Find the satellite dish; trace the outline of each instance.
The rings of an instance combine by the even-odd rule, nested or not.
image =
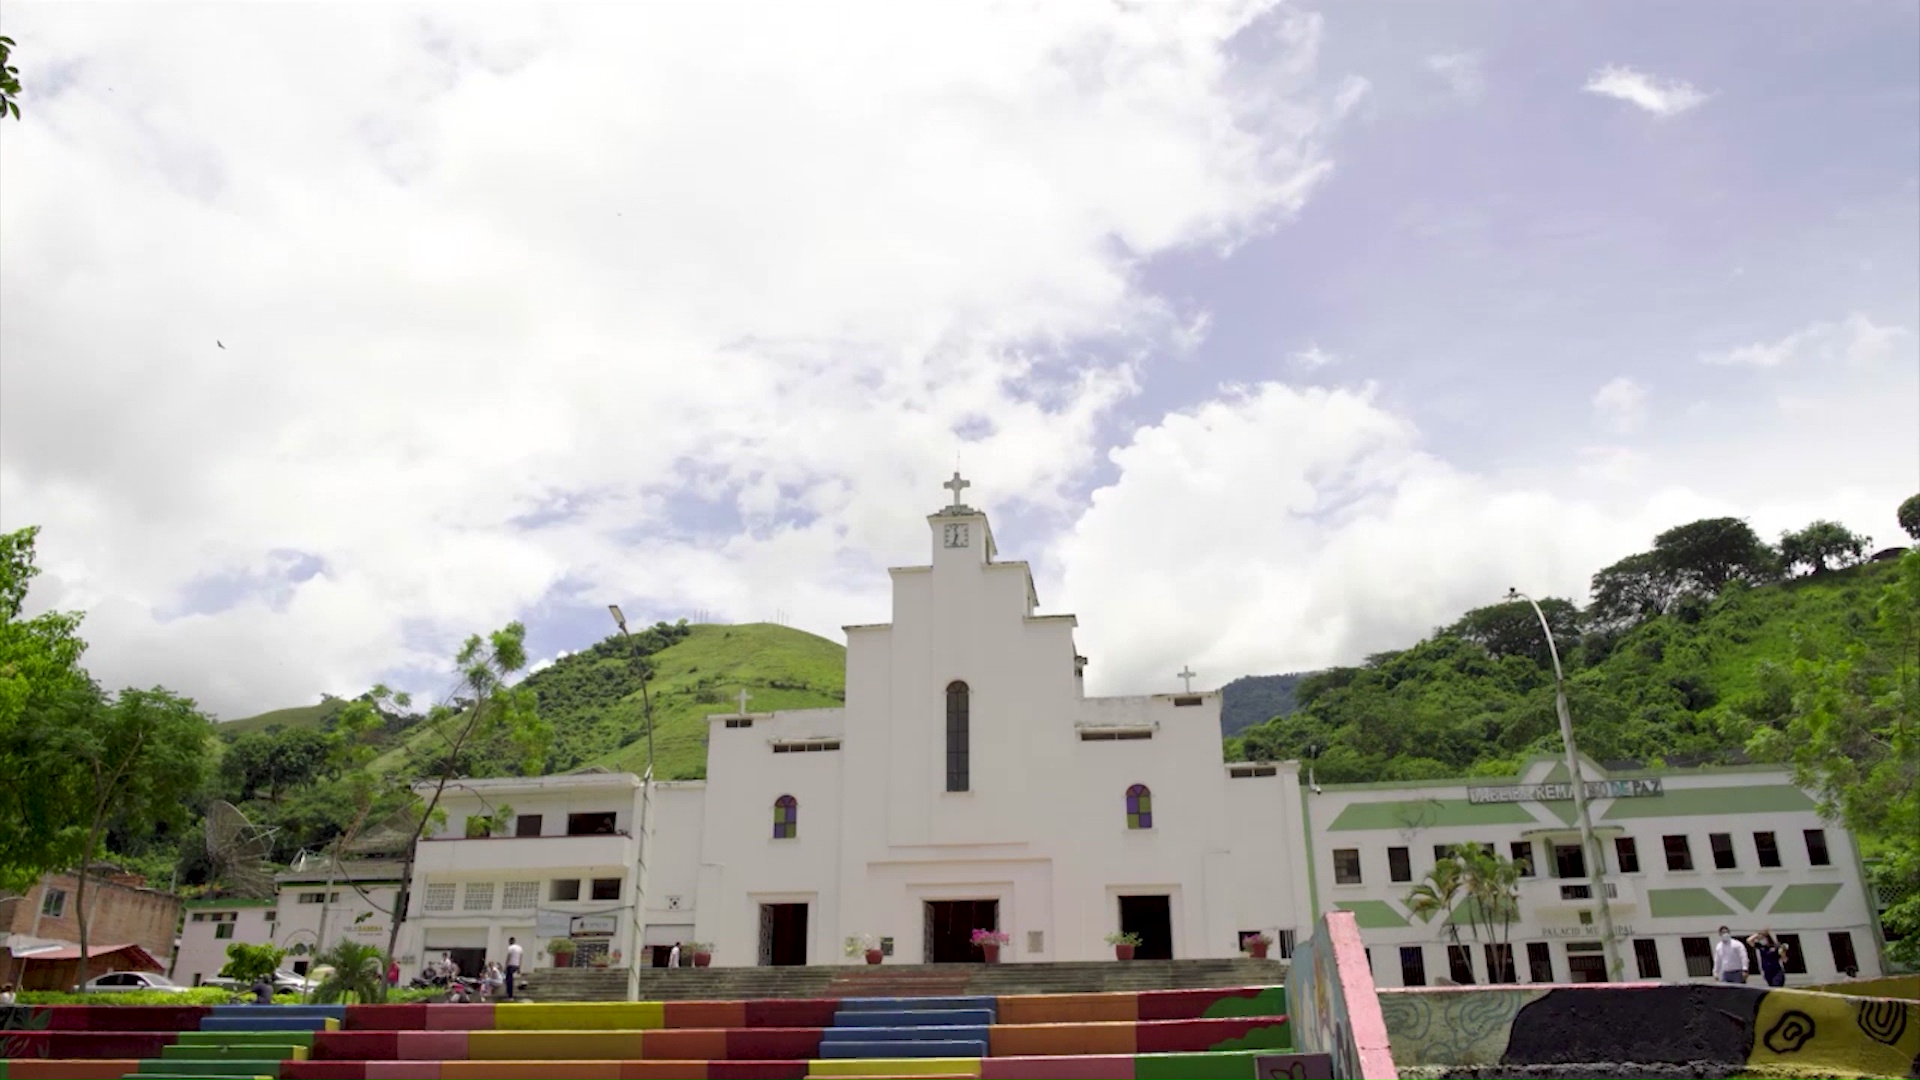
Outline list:
[[[273,830],[255,826],[232,804],[223,800],[214,802],[209,808],[205,822],[205,840],[216,886],[229,895],[247,898],[266,898],[274,896],[277,890],[272,871],[265,860],[272,847]]]

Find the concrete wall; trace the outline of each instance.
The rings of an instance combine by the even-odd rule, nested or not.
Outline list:
[[[1516,987],[1398,989],[1379,992],[1396,1067],[1420,1070],[1474,1070],[1473,1075],[1564,1075],[1725,1075],[1912,1076],[1920,1065],[1920,1003],[1751,986],[1634,984],[1547,989]],[[1663,1073],[1648,1067],[1680,1068],[1685,1073]]]
[[[1388,1048],[1389,1034],[1367,964],[1365,950],[1353,915],[1336,911],[1320,918],[1312,936],[1299,944],[1288,972],[1287,997],[1294,1048],[1303,1053],[1324,1053],[1331,1057],[1333,1077],[1397,1080],[1398,1059]]]

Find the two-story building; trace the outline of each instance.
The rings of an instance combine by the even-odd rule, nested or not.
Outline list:
[[[106,864],[97,864],[87,878],[86,899],[89,910],[89,946],[86,970],[80,968],[78,904],[80,891],[77,877],[70,873],[46,873],[23,896],[0,899],[0,982],[11,982],[25,989],[66,990],[106,972],[124,970],[163,972],[174,955],[175,930],[181,916],[181,899],[168,892],[148,888],[143,879]]]
[[[1788,946],[1788,984],[1830,983],[1852,967],[1864,978],[1879,974],[1883,947],[1859,855],[1848,833],[1821,818],[1813,800],[1777,767],[1608,772],[1583,759],[1592,825],[1606,859],[1597,885],[1581,842],[1565,761],[1540,756],[1517,777],[1400,783],[1327,785],[1307,796],[1315,906],[1354,912],[1367,942],[1376,982],[1385,987],[1484,981],[1510,955],[1510,974],[1523,982],[1600,981],[1606,974],[1596,889],[1604,884],[1624,978],[1669,981],[1712,978],[1711,945],[1723,924],[1742,937],[1767,928]],[[1476,932],[1464,897],[1445,914],[1421,919],[1409,899],[1449,847],[1476,844],[1521,866],[1516,919],[1509,925]]]
[[[325,855],[308,859],[295,868],[275,876],[277,891],[272,899],[204,898],[188,900],[171,978],[186,985],[197,985],[216,976],[226,963],[226,949],[231,943],[274,944],[289,950],[286,968],[303,975],[313,964],[313,956],[343,940],[353,940],[385,949],[404,864],[399,859],[344,859],[330,864]]]

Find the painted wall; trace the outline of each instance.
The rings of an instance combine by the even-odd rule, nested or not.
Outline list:
[[[1395,1063],[1400,1068],[1482,1068],[1490,1066],[1589,1066],[1600,1070],[1615,1064],[1711,1066],[1718,1070],[1825,1076],[1912,1076],[1920,1066],[1920,1003],[1751,986],[1638,984],[1544,989],[1521,987],[1386,989],[1379,996]]]
[[[188,901],[179,935],[179,951],[168,977],[181,984],[192,986],[217,975],[226,962],[226,948],[233,943],[264,944],[273,941],[276,925],[277,902],[273,900],[248,901]],[[228,938],[219,937],[221,926],[233,927]]]
[[[1353,915],[1335,911],[1320,918],[1312,936],[1299,944],[1288,972],[1287,999],[1294,1048],[1306,1053],[1323,1053],[1331,1056],[1333,1077],[1397,1080],[1397,1056],[1390,1052],[1388,1030],[1368,967],[1364,946]]]
[[[1616,778],[1660,776],[1665,794],[1655,797],[1596,799],[1589,806],[1605,852],[1613,918],[1622,941],[1623,979],[1689,980],[1682,939],[1711,938],[1723,923],[1745,936],[1763,928],[1798,936],[1807,971],[1788,975],[1789,986],[1832,982],[1841,975],[1829,934],[1845,933],[1862,977],[1881,973],[1881,950],[1862,869],[1849,834],[1820,818],[1812,800],[1779,769],[1743,768],[1612,774]],[[1547,944],[1556,982],[1573,982],[1570,959],[1582,944],[1600,942],[1592,899],[1563,897],[1563,887],[1591,887],[1590,878],[1555,878],[1551,844],[1579,844],[1571,801],[1471,803],[1467,780],[1425,784],[1328,785],[1311,799],[1312,849],[1322,906],[1354,910],[1373,954],[1375,978],[1384,986],[1403,986],[1401,948],[1420,948],[1428,983],[1448,973],[1444,922],[1412,919],[1404,899],[1433,864],[1436,844],[1489,843],[1504,856],[1515,842],[1529,843],[1536,873],[1521,884],[1521,920],[1510,929],[1519,976],[1531,982],[1526,943]],[[1532,784],[1565,780],[1565,763],[1544,756],[1533,761],[1516,782]],[[1665,835],[1686,836],[1694,869],[1669,871],[1664,851]],[[1335,874],[1336,851],[1358,850],[1362,882],[1341,885]],[[1731,836],[1735,867],[1717,869],[1709,837],[1717,832]],[[1756,832],[1774,835],[1781,866],[1758,866]],[[1389,851],[1407,848],[1412,881],[1391,881]],[[1812,863],[1803,833],[1818,829],[1829,848],[1826,866]],[[1615,841],[1620,836],[1633,838],[1639,869],[1622,873]],[[1633,939],[1651,940],[1659,972],[1640,970]],[[1474,978],[1483,983],[1488,976],[1485,949],[1473,945]],[[1609,776],[1589,761],[1582,766],[1589,781]]]

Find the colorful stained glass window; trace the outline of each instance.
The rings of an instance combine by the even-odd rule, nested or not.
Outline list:
[[[1142,784],[1134,784],[1127,790],[1126,797],[1127,823],[1129,829],[1152,829],[1152,810],[1150,789]]]
[[[797,799],[790,795],[782,795],[775,801],[774,808],[773,838],[778,839],[789,839],[797,837]]]

